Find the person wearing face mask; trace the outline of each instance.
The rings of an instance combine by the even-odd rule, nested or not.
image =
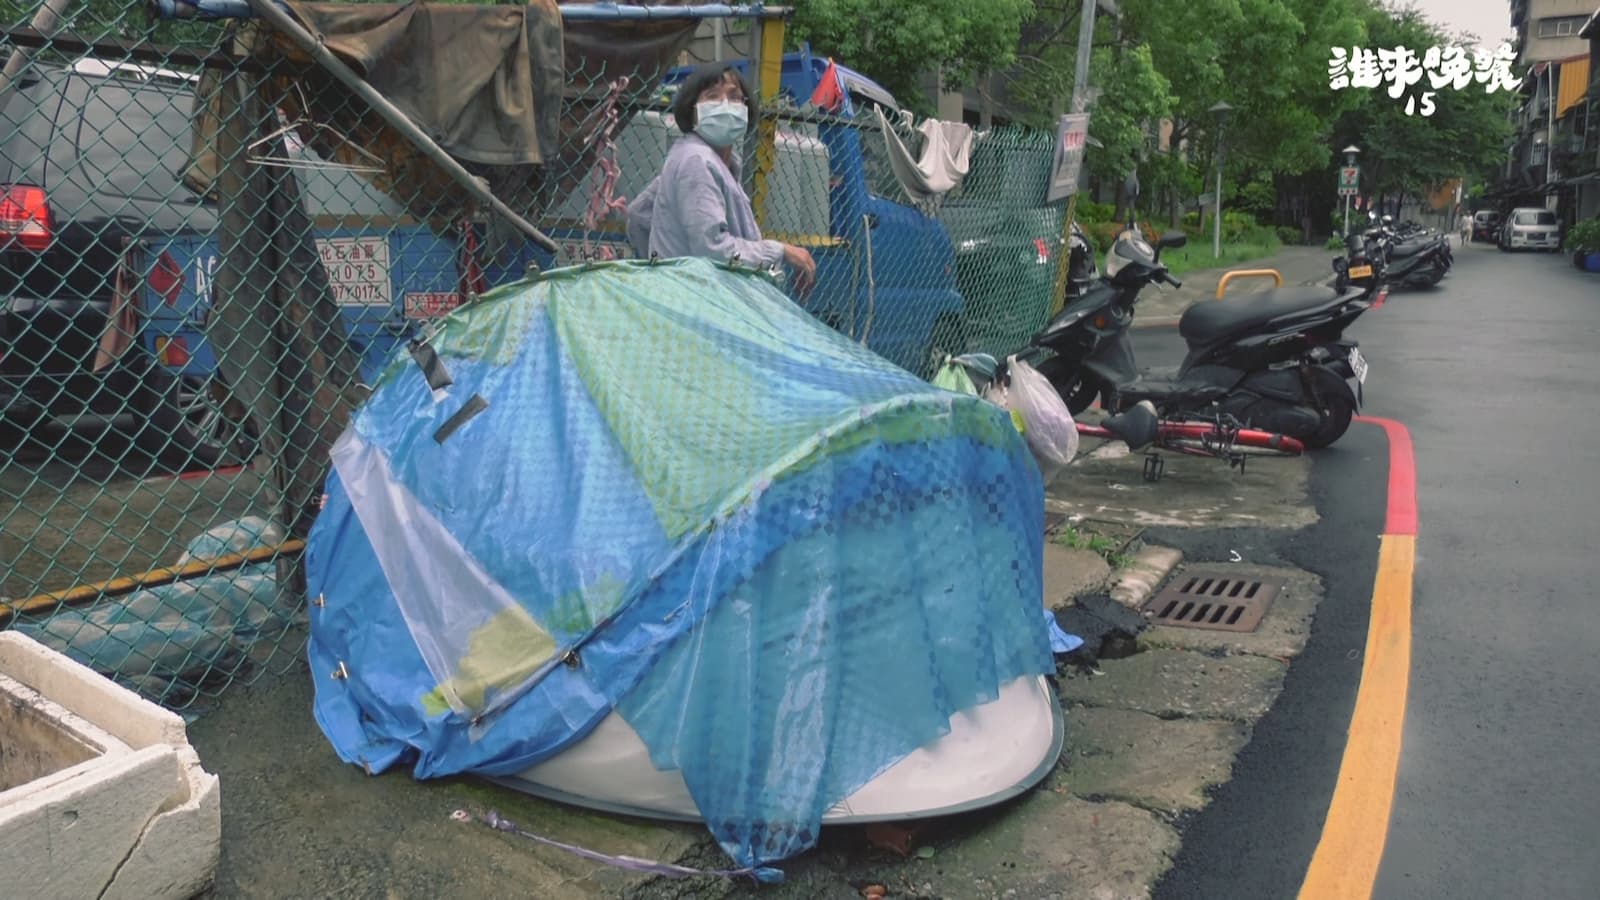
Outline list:
[[[680,87],[671,111],[682,135],[671,147],[659,175],[627,205],[627,236],[635,254],[641,257],[706,257],[725,262],[737,256],[740,265],[770,267],[786,264],[793,273],[794,287],[803,295],[815,281],[815,263],[807,249],[762,237],[750,201],[740,182],[741,163],[737,150],[757,112],[742,75],[726,61],[696,70]]]

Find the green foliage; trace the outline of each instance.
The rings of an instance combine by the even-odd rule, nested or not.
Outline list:
[[[1271,215],[1276,205],[1276,193],[1271,184],[1261,178],[1257,178],[1244,185],[1235,195],[1231,204],[1234,208],[1245,210],[1258,217]]]
[[[1187,247],[1176,250],[1163,251],[1161,260],[1175,277],[1181,277],[1188,272],[1220,268],[1232,268],[1270,258],[1281,250],[1281,245],[1275,234],[1268,229],[1253,235],[1251,240],[1233,242],[1223,241],[1220,259],[1212,255],[1212,243],[1207,234],[1204,239],[1193,240]]]
[[[1113,205],[1108,203],[1101,203],[1080,199],[1075,207],[1075,216],[1079,222],[1110,222],[1115,211]]]
[[[1070,548],[1088,550],[1101,556],[1114,568],[1121,568],[1132,562],[1130,557],[1121,552],[1124,542],[1112,537],[1078,529],[1070,525],[1065,527],[1053,538],[1053,542]]]
[[[1285,245],[1299,245],[1303,243],[1303,236],[1301,230],[1297,228],[1285,226],[1279,226],[1275,230],[1277,236],[1281,243]]]
[[[1360,102],[1336,121],[1332,146],[1354,143],[1361,147],[1362,189],[1369,193],[1414,192],[1463,174],[1476,175],[1505,161],[1505,145],[1511,126],[1506,115],[1518,100],[1513,93],[1502,91],[1489,94],[1477,82],[1462,91],[1448,89],[1433,93],[1434,112],[1429,116],[1407,114],[1404,100],[1395,100],[1382,90],[1355,92]],[[1414,9],[1391,11],[1374,5],[1365,15],[1371,46],[1423,48],[1454,43],[1457,39]],[[1429,89],[1425,79],[1410,92],[1418,98]]]
[[[1342,238],[1335,234],[1328,239],[1324,246],[1326,250],[1341,252],[1345,251],[1345,245]]]
[[[171,21],[155,19],[146,12],[142,4],[121,0],[78,0],[68,5],[59,30],[92,40],[112,39],[133,42],[146,41],[157,45],[195,49],[208,49],[216,45],[225,28],[224,23]],[[43,4],[42,0],[0,0],[0,21],[9,26],[30,24]]]
[[[1230,242],[1247,239],[1252,235],[1272,234],[1271,229],[1261,228],[1252,214],[1236,211],[1231,211],[1224,208],[1222,215],[1222,236],[1224,241]]]
[[[1109,250],[1117,234],[1121,232],[1124,224],[1108,221],[1099,222],[1084,222],[1080,224],[1086,235],[1094,245],[1097,253],[1102,254]]]
[[[1600,253],[1600,216],[1584,221],[1572,227],[1567,236],[1567,249],[1574,252],[1595,253]]]
[[[908,107],[927,107],[920,85],[922,75],[936,67],[942,70],[944,85],[953,88],[972,84],[979,74],[1006,68],[1016,61],[1021,26],[1033,13],[1033,0],[920,0],[915,5],[898,0],[792,0],[793,15],[787,29],[791,42],[809,41],[814,52],[832,56],[880,82]]]

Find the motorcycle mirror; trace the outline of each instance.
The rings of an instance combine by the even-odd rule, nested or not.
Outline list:
[[[1186,245],[1187,241],[1187,236],[1182,232],[1174,231],[1162,234],[1158,242],[1158,246],[1165,248],[1180,248]]]

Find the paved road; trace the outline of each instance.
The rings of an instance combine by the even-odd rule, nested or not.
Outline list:
[[[1378,898],[1600,897],[1600,856],[1594,849],[1600,822],[1600,723],[1596,721],[1600,638],[1594,512],[1600,505],[1595,397],[1600,393],[1600,276],[1577,271],[1565,258],[1468,247],[1440,289],[1396,294],[1351,329],[1372,364],[1364,413],[1398,419],[1410,426],[1416,449],[1420,518],[1414,603],[1412,671],[1402,759],[1385,854],[1373,895]],[[1347,723],[1358,674],[1328,659],[1339,642],[1360,646],[1349,597],[1363,577],[1370,591],[1370,561],[1334,578],[1300,675],[1262,726],[1232,783],[1190,831],[1179,865],[1158,894],[1165,897],[1292,897],[1310,854],[1306,823],[1324,814],[1340,748],[1328,746],[1326,722]],[[1356,430],[1340,456],[1317,468],[1325,540],[1353,546],[1354,531],[1370,531],[1371,505],[1348,490],[1349,483],[1381,491],[1351,464],[1373,455]],[[1176,363],[1181,348],[1172,329],[1141,332],[1134,344],[1143,364]],[[1298,541],[1313,570],[1329,555]]]
[[[1593,898],[1600,895],[1600,760],[1596,686],[1600,681],[1600,607],[1596,606],[1595,511],[1599,506],[1600,423],[1593,417],[1600,388],[1600,276],[1578,271],[1561,257],[1467,248],[1443,288],[1433,295],[1398,296],[1367,323],[1361,340],[1383,367],[1386,390],[1373,389],[1371,412],[1405,420],[1416,442],[1420,517],[1414,619],[1413,670],[1395,810],[1375,897],[1488,897]]]

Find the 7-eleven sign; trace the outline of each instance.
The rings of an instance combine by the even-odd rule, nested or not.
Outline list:
[[[1340,190],[1354,190],[1358,188],[1359,184],[1359,167],[1349,166],[1340,168],[1339,183]]]

